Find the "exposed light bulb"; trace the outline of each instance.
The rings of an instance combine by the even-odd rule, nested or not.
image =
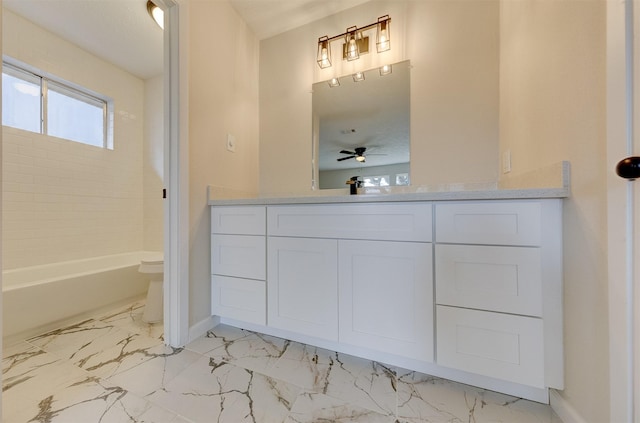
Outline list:
[[[380,34],[379,51],[385,51],[389,49],[389,42],[386,29],[383,29]]]
[[[349,42],[348,51],[348,58],[350,59],[354,59],[358,57],[358,49],[357,44],[355,38],[351,38]]]
[[[328,51],[326,47],[323,47],[321,53],[322,67],[327,67],[331,64],[330,63],[328,59]]]
[[[384,15],[378,19],[377,28],[377,49],[378,53],[390,50],[390,19],[388,15]]]

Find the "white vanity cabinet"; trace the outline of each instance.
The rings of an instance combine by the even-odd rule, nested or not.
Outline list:
[[[211,271],[212,275],[211,286],[211,300],[212,314],[258,324],[266,324],[266,206],[242,206],[240,207],[215,207],[211,209]]]
[[[433,361],[433,299],[431,234],[432,230],[432,205],[428,203],[411,204],[397,204],[319,205],[309,206],[274,206],[268,208],[268,325],[280,329],[291,330],[350,345],[424,361]]]
[[[413,370],[547,403],[549,387],[563,389],[562,277],[562,200],[558,198],[526,198],[379,202],[334,202],[299,204],[281,203],[235,206],[212,206],[212,312],[225,323],[375,360]]]
[[[498,201],[437,203],[435,210],[435,259],[437,344],[437,364],[444,366],[538,388],[553,387],[562,389],[562,297],[561,200],[530,200],[526,201]]]

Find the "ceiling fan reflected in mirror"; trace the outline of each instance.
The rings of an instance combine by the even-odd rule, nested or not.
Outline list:
[[[364,147],[359,147],[354,149],[356,150],[354,151],[342,150],[341,149],[340,154],[345,154],[349,155],[341,158],[338,158],[337,161],[342,161],[350,159],[355,158],[355,160],[361,162],[365,162],[366,160],[364,153],[367,149]]]
[[[367,150],[366,147],[359,147],[354,149],[354,151],[345,150],[341,150],[339,154],[346,154],[349,156],[342,157],[337,159],[337,161],[342,161],[347,160],[352,158],[361,163],[366,162],[365,151]],[[376,154],[379,155],[385,155],[383,154]]]

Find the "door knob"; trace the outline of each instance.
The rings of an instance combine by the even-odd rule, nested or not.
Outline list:
[[[640,157],[636,156],[632,156],[624,159],[619,162],[616,166],[616,171],[617,175],[621,177],[626,179],[633,180],[640,178]]]

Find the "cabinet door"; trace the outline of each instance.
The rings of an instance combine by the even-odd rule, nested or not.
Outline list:
[[[339,245],[339,279],[340,315],[339,338],[342,342],[416,359],[423,361],[433,361],[433,322],[432,244],[377,241],[356,241],[340,240]]]
[[[268,315],[267,325],[272,327],[296,332],[329,340],[336,341],[338,329],[337,266],[337,241],[325,239],[289,238],[268,237],[268,262],[267,281]]]

